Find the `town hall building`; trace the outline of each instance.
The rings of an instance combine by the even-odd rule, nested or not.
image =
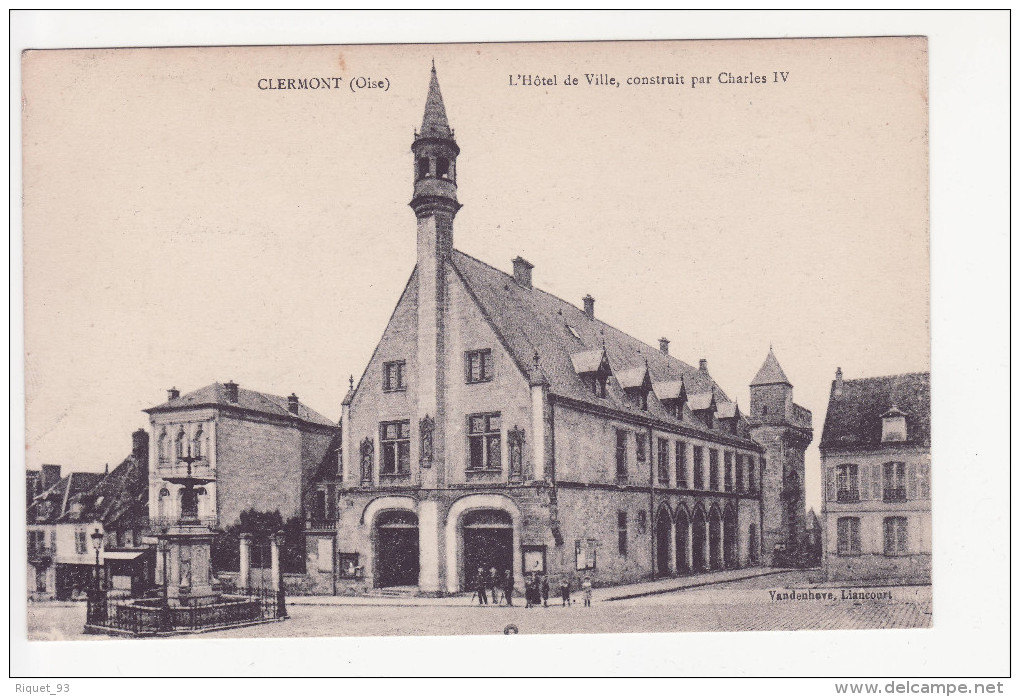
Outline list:
[[[667,338],[652,347],[599,320],[591,295],[576,306],[532,285],[533,265],[518,256],[509,274],[454,249],[459,146],[449,125],[434,66],[422,122],[413,142],[413,208],[417,221],[417,262],[366,369],[343,400],[340,429],[306,492],[308,572],[319,592],[343,593],[398,586],[423,594],[455,593],[470,588],[479,569],[511,572],[519,589],[531,571],[576,582],[587,575],[597,585],[769,563],[776,545],[792,550],[803,535],[803,452],[811,438],[811,413],[792,403],[792,387],[771,351],[751,390],[750,415],[746,415],[711,377],[706,359],[693,366],[671,355]]]

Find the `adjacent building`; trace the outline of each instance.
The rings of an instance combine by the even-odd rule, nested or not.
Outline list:
[[[823,544],[823,565],[827,579],[849,581],[876,579],[897,579],[907,582],[931,582],[930,375],[926,372],[845,381],[839,368],[832,383],[820,448],[825,493],[822,510]]]
[[[196,476],[212,480],[198,491],[199,518],[211,528],[224,528],[237,523],[241,512],[251,508],[269,512],[278,510],[285,520],[294,516],[303,516],[302,496],[336,432],[336,424],[301,402],[295,394],[283,397],[243,388],[231,381],[212,384],[183,395],[175,388],[169,389],[167,402],[145,410],[149,415],[151,430],[149,490],[149,511],[154,531],[176,524],[181,514],[181,485],[168,482],[165,478],[185,475],[189,465]]]
[[[450,128],[434,67],[422,122],[413,142],[413,209],[417,222],[417,262],[365,372],[344,398],[339,432],[319,462],[307,494],[307,569],[320,592],[354,592],[368,588],[404,586],[411,592],[450,593],[469,588],[479,569],[510,571],[520,587],[527,571],[605,584],[759,564],[777,541],[788,539],[793,475],[803,488],[803,449],[810,438],[810,413],[792,404],[792,388],[771,352],[752,388],[751,421],[711,376],[706,359],[694,366],[671,355],[666,337],[653,347],[601,321],[590,294],[578,306],[543,291],[533,283],[534,265],[518,256],[509,274],[454,249],[459,147]]]

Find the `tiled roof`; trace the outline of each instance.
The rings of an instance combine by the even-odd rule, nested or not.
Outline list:
[[[752,381],[750,386],[774,384],[790,384],[788,379],[778,361],[771,347],[763,364]]]
[[[906,414],[907,442],[930,447],[930,373],[924,372],[842,381],[842,390],[836,390],[836,381],[833,381],[820,444],[820,448],[876,447],[882,445],[882,416],[894,406]],[[899,445],[902,441],[888,444]]]
[[[726,401],[717,402],[717,418],[733,418],[738,415],[739,411],[736,402]]]
[[[340,449],[342,442],[342,434],[339,430],[331,440],[311,480],[313,483],[337,479],[336,452]]]
[[[28,508],[29,522],[37,524],[44,523],[56,523],[69,509],[70,505],[78,496],[87,492],[97,485],[105,475],[101,473],[83,472],[71,472],[38,496]],[[41,519],[35,515],[45,501],[51,502],[48,515]]]
[[[683,381],[691,399],[694,393],[706,393],[710,399],[714,389],[718,399],[730,401],[708,374],[597,319],[590,319],[582,309],[537,288],[527,288],[517,283],[513,277],[457,250],[453,251],[453,265],[486,316],[507,346],[513,358],[525,375],[531,375],[535,352],[539,357],[540,367],[549,381],[551,393],[600,406],[637,413],[646,413],[666,421],[676,421],[656,400],[650,400],[648,412],[642,412],[611,379],[606,400],[596,397],[583,383],[576,370],[574,357],[578,354],[602,352],[603,344],[611,369],[618,379],[633,370],[643,373],[646,367],[653,384]],[[704,429],[696,419],[684,423],[690,427]]]
[[[448,122],[435,68],[433,65],[420,133],[421,137],[430,137],[449,138],[453,135]]]
[[[684,385],[682,380],[674,380],[676,381],[656,382],[653,383],[653,390],[657,398],[661,401],[663,400],[678,399],[684,390]]]
[[[299,403],[298,414],[294,415],[288,410],[288,398],[238,387],[238,402],[232,402],[228,399],[226,385],[217,382],[145,410],[148,413],[203,406],[222,406],[235,407],[255,412],[259,412],[280,417],[296,418],[310,423],[332,427],[336,424],[304,404]]]
[[[710,391],[688,395],[688,404],[692,410],[698,411],[708,409],[712,406],[712,401],[715,394],[711,391]]]
[[[93,488],[77,497],[82,504],[82,514],[74,519],[101,520],[105,528],[111,528],[121,524],[136,525],[148,516],[148,468],[147,449],[130,455],[115,468],[101,478]],[[66,511],[60,522],[71,522],[73,514]]]

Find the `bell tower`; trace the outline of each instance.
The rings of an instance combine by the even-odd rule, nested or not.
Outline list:
[[[435,217],[438,227],[442,228],[446,251],[452,248],[452,219],[461,206],[457,199],[456,170],[456,159],[460,151],[448,122],[434,63],[420,130],[415,133],[415,138],[411,147],[414,157],[414,180],[413,197],[409,205],[414,211],[420,226],[423,220]]]

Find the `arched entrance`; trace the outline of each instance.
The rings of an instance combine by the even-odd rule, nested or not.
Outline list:
[[[722,553],[722,517],[717,507],[713,506],[709,518],[709,541],[710,567],[713,569],[721,569],[723,564]]]
[[[661,575],[669,575],[672,571],[670,554],[673,535],[673,530],[672,521],[668,510],[663,508],[659,510],[656,522],[656,564],[657,572]]]
[[[724,514],[724,546],[725,564],[727,568],[739,568],[738,540],[738,529],[737,514],[735,508],[731,505],[727,505]]]
[[[375,530],[375,546],[374,583],[375,587],[406,586],[417,585],[419,576],[419,536],[417,515],[411,511],[401,510],[387,510],[376,515]]]
[[[487,575],[493,566],[502,579],[507,569],[514,573],[513,536],[513,522],[510,514],[502,510],[482,509],[466,512],[462,518],[463,556],[462,582],[464,590],[471,590],[480,567]]]
[[[690,522],[685,509],[681,506],[677,512],[676,531],[675,537],[676,543],[676,548],[677,568],[680,573],[690,573]]]
[[[693,559],[694,573],[706,571],[708,567],[708,558],[706,546],[707,538],[707,523],[703,509],[699,508],[695,512],[693,519],[692,530]]]

